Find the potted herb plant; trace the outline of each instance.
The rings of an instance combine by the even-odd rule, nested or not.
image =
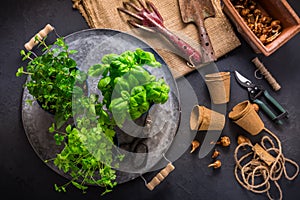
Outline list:
[[[102,76],[98,83],[98,88],[101,92],[103,96],[103,104],[106,108],[112,114],[115,121],[118,126],[122,126],[122,125],[126,119],[130,119],[134,120],[138,118],[143,114],[148,111],[151,105],[155,103],[164,103],[168,100],[168,96],[170,89],[169,87],[162,78],[158,79],[153,75],[152,75],[142,66],[147,65],[151,67],[160,67],[161,63],[157,62],[153,54],[139,48],[134,51],[126,51],[119,55],[114,54],[110,54],[103,56],[101,64],[97,64],[91,67],[87,73],[91,76]]]
[[[101,63],[91,66],[88,72],[88,76],[101,77],[98,83],[98,88],[104,98],[100,98],[95,94],[85,95],[82,86],[87,79],[87,75],[76,68],[76,62],[69,56],[77,52],[74,50],[69,50],[62,37],[55,41],[54,46],[46,46],[45,39],[39,42],[43,49],[43,55],[37,56],[31,52],[20,51],[24,61],[29,59],[26,70],[21,66],[16,73],[17,76],[25,75],[29,75],[28,79],[24,86],[28,88],[29,93],[38,101],[42,108],[54,114],[56,123],[49,127],[49,132],[53,133],[56,144],[63,146],[62,151],[53,158],[48,159],[44,162],[53,162],[56,167],[71,177],[69,181],[64,185],[60,185],[55,184],[55,190],[59,192],[66,192],[66,188],[71,184],[86,193],[88,185],[95,185],[105,188],[103,194],[111,191],[116,184],[116,168],[119,162],[123,160],[123,155],[113,156],[112,149],[114,144],[115,130],[115,126],[121,126],[126,119],[136,119],[149,110],[150,106],[155,103],[165,103],[168,99],[169,87],[162,78],[158,80],[146,70],[142,66],[147,65],[154,67],[160,67],[153,54],[139,49],[135,51],[127,51],[119,55],[115,54],[110,54],[106,55],[102,58]],[[60,127],[66,120],[76,115],[74,121],[76,125],[72,124],[68,124],[63,132]],[[74,93],[76,96],[76,101],[72,101]],[[75,83],[79,83],[78,87]]]
[[[110,189],[116,185],[114,181],[116,177],[115,172],[110,166],[111,150],[110,146],[114,144],[110,142],[114,134],[107,120],[105,125],[94,127],[98,122],[93,121],[90,108],[97,106],[97,102],[95,102],[95,95],[88,96],[84,95],[87,77],[86,73],[80,71],[77,67],[76,61],[71,58],[71,55],[78,52],[75,50],[70,50],[63,38],[59,38],[51,45],[46,45],[45,38],[39,42],[39,47],[42,47],[42,54],[38,56],[34,53],[30,51],[26,52],[23,50],[20,52],[24,60],[29,60],[26,67],[20,67],[15,76],[28,75],[28,79],[24,85],[29,92],[44,110],[54,114],[55,121],[49,129],[49,132],[54,134],[54,139],[57,145],[63,145],[62,151],[56,155],[56,157],[44,161],[47,162],[53,161],[56,167],[71,176],[71,180],[65,184],[60,186],[55,184],[55,191],[66,191],[66,187],[71,184],[85,192],[87,185],[98,185],[106,188],[105,193],[111,191]],[[87,109],[86,115],[76,120],[76,125],[67,123],[64,131],[61,127],[67,120],[73,117],[74,102],[79,110]],[[99,140],[100,132],[106,133],[104,134],[110,138],[106,138],[103,141]],[[99,145],[93,150],[90,148],[96,141]],[[73,101],[74,95],[79,98],[77,103]],[[97,157],[102,154],[102,161]],[[89,137],[89,142],[83,139]],[[85,127],[93,127],[89,129]],[[98,134],[93,138],[92,136]]]
[[[23,60],[28,60],[27,66],[19,68],[15,76],[29,75],[29,79],[24,85],[28,90],[29,92],[40,105],[45,110],[55,115],[56,125],[59,127],[72,116],[72,95],[75,82],[78,84],[84,84],[86,79],[86,74],[78,69],[75,61],[69,56],[77,52],[76,50],[69,50],[63,38],[57,38],[53,45],[48,46],[45,42],[46,38],[45,38],[39,42],[39,46],[42,47],[42,55],[37,56],[37,55],[30,51],[21,50],[20,52],[23,57]]]
[[[60,192],[66,191],[67,186],[71,184],[85,192],[90,184],[106,188],[102,194],[112,191],[116,184],[116,171],[115,169],[125,156],[117,152],[112,153],[112,148],[114,144],[115,130],[115,126],[122,126],[125,120],[139,118],[143,113],[147,112],[152,104],[157,103],[164,103],[168,100],[169,86],[165,83],[163,79],[158,79],[143,68],[143,65],[148,65],[154,67],[160,67],[161,63],[157,62],[153,54],[137,48],[135,51],[127,51],[119,55],[115,54],[108,54],[103,57],[100,64],[92,65],[88,71],[88,75],[95,77],[101,77],[98,83],[98,88],[101,92],[103,99],[94,93],[89,96],[80,95],[73,105],[76,114],[85,113],[76,118],[76,127],[67,126],[66,133],[58,132],[53,125],[49,130],[50,132],[55,133],[55,137],[57,144],[64,143],[64,149],[52,160],[58,168],[71,175],[71,180],[62,186],[55,185],[55,189]]]

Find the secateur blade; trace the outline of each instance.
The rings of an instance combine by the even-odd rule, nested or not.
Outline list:
[[[262,87],[254,84],[248,79],[239,73],[240,72],[235,71],[235,75],[236,79],[240,85],[248,90],[249,97],[252,102],[262,95],[265,91]]]
[[[251,87],[255,86],[254,85],[251,81],[242,75],[237,71],[234,71],[235,77],[238,83],[242,86],[248,89],[249,90],[251,90]]]
[[[240,72],[235,71],[235,76],[238,83],[242,86],[246,88],[247,88],[250,100],[254,103],[256,103],[269,117],[278,124],[282,124],[281,118],[287,117],[287,112],[262,86],[253,84],[252,82],[239,73]],[[278,112],[279,110],[279,114],[273,113],[273,112],[266,103],[264,103],[261,99],[261,97],[264,97],[267,101],[268,103],[272,105],[274,109]]]

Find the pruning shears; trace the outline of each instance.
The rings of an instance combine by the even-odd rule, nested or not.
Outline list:
[[[239,72],[235,71],[235,76],[238,83],[245,88],[247,88],[249,96],[250,101],[257,104],[274,122],[278,124],[282,124],[282,123],[281,119],[285,117],[287,118],[288,116],[288,112],[270,95],[267,90],[265,90],[262,86],[254,84],[248,79],[241,75]],[[277,115],[273,113],[269,107],[260,99],[262,96],[266,98],[273,106],[275,108],[281,113]]]

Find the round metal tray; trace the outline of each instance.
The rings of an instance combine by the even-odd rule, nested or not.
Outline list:
[[[86,71],[92,65],[100,62],[103,55],[112,53],[119,54],[125,51],[140,48],[153,53],[158,61],[163,64],[161,68],[146,68],[150,73],[158,77],[163,77],[171,90],[168,101],[164,104],[156,104],[152,106],[145,118],[152,121],[151,126],[145,130],[145,126],[142,130],[148,132],[148,137],[137,139],[137,137],[126,134],[123,130],[117,129],[118,142],[120,146],[124,143],[129,144],[135,143],[135,148],[139,141],[148,148],[148,154],[135,154],[132,157],[132,152],[129,152],[132,161],[121,164],[121,168],[116,169],[117,173],[116,182],[123,183],[131,180],[146,172],[162,167],[157,165],[162,158],[163,153],[167,151],[170,146],[179,126],[180,116],[179,94],[176,83],[168,67],[160,55],[147,44],[141,40],[127,33],[109,29],[87,29],[69,35],[64,38],[70,49],[74,49],[79,52],[71,56],[76,60],[79,69]],[[25,132],[31,145],[39,157],[43,161],[53,158],[62,150],[63,146],[56,145],[52,134],[48,132],[48,129],[54,121],[54,116],[42,109],[35,100],[30,106],[26,101],[34,98],[29,94],[28,89],[24,87],[22,103],[22,119]],[[89,93],[97,93],[97,79],[88,79]],[[45,163],[57,173],[69,179],[70,176],[57,168],[52,162]],[[143,165],[135,169],[133,166],[136,163],[140,163],[143,158]],[[135,128],[134,124],[129,124],[126,128]],[[126,154],[126,150],[122,151]]]

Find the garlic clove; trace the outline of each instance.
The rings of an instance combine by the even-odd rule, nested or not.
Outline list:
[[[221,137],[219,142],[215,143],[218,144],[219,144],[225,147],[229,146],[231,142],[230,143],[230,138],[228,136],[225,136]]]
[[[220,160],[216,160],[216,161],[208,165],[208,167],[213,167],[215,169],[220,168],[222,164]]]
[[[192,149],[191,149],[190,153],[193,153],[200,145],[200,144],[197,140],[193,140],[191,144],[192,145]]]
[[[220,154],[220,152],[215,149],[212,155],[212,157],[213,159],[218,157]]]
[[[251,144],[251,143],[250,139],[242,135],[239,135],[237,141],[238,144],[247,143]]]

